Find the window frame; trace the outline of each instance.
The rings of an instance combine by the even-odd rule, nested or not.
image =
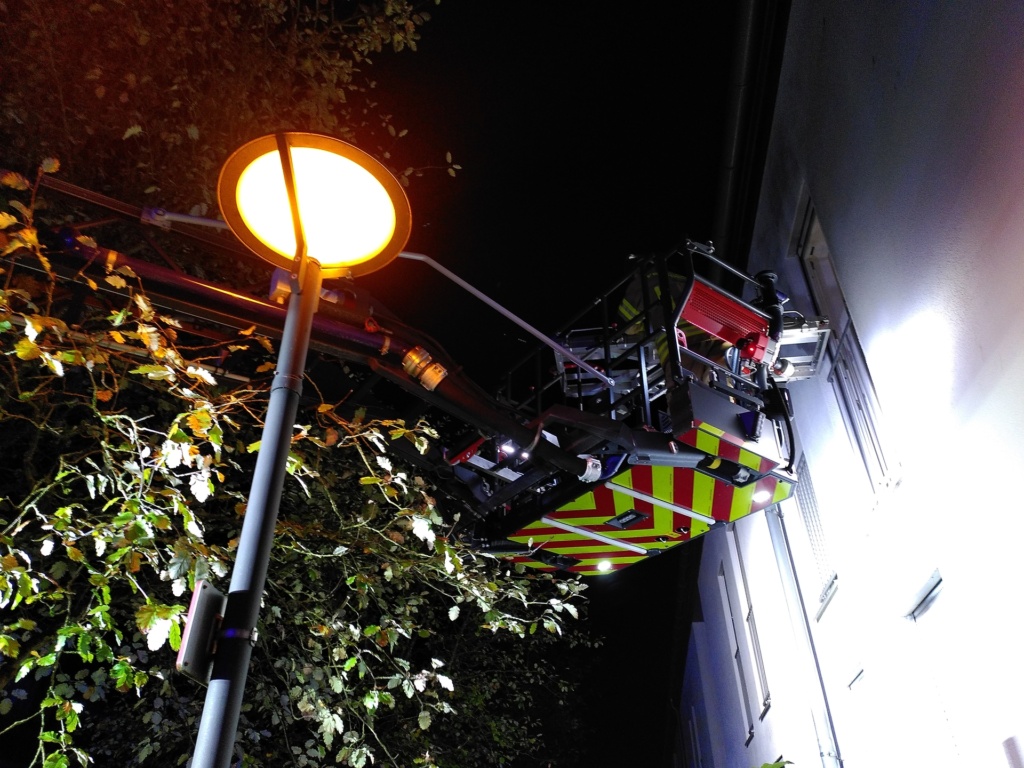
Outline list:
[[[860,455],[870,483],[876,494],[898,486],[901,478],[901,465],[884,433],[884,421],[877,394],[863,348],[847,302],[823,227],[812,201],[808,200],[795,251],[811,298],[818,313],[828,317],[834,331],[829,338],[826,355],[827,380],[831,385],[851,443]]]

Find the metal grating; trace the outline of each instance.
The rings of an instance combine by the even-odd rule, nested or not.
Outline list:
[[[818,603],[823,605],[827,603],[835,589],[837,581],[837,575],[830,556],[824,529],[822,525],[817,501],[805,456],[801,457],[796,474],[799,478],[795,494],[808,537],[818,573],[820,590]]]

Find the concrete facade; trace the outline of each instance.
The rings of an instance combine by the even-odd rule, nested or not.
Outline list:
[[[677,764],[744,768],[783,756],[801,766],[1020,766],[1024,729],[1024,618],[1021,614],[1023,516],[1016,493],[1024,430],[1024,46],[1024,4],[1008,1],[967,3],[796,0],[793,5],[748,269],[776,268],[799,309],[813,310],[815,299],[833,322],[833,356],[818,379],[792,383],[798,435],[813,492],[781,506],[782,520],[759,515],[707,536],[699,586],[704,620],[694,627],[684,685]],[[723,583],[756,618],[760,663],[750,640],[737,631],[744,678],[761,669],[772,697],[769,709],[749,730],[721,596]],[[906,618],[941,577],[928,610]]]

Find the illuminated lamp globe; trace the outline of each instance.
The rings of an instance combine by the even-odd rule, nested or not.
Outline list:
[[[411,213],[407,197],[397,179],[375,159],[356,147],[331,137],[312,133],[290,132],[265,136],[245,144],[231,155],[223,167],[218,184],[219,206],[230,229],[250,250],[277,267],[294,271],[299,250],[281,153],[286,149],[292,172],[299,219],[306,255],[321,265],[323,277],[359,276],[379,269],[394,259],[406,244],[411,228]]]

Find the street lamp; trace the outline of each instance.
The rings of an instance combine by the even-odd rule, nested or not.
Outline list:
[[[323,277],[358,276],[383,267],[402,251],[411,229],[411,212],[403,189],[386,168],[364,152],[331,137],[308,133],[288,132],[262,137],[239,148],[224,165],[217,188],[221,210],[231,230],[248,248],[273,265],[290,270],[292,286],[262,437],[201,720],[192,764],[192,768],[226,768],[230,765],[267,571],[300,394],[313,317],[317,308]]]

